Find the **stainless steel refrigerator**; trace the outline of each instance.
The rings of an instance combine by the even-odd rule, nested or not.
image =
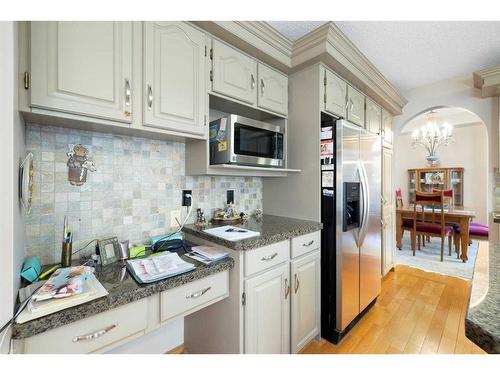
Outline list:
[[[322,337],[337,343],[373,304],[380,293],[381,285],[381,137],[345,120],[339,120],[326,114],[322,113],[321,173],[322,177],[321,198],[321,206],[323,227],[322,236]],[[327,139],[331,136],[331,142]]]

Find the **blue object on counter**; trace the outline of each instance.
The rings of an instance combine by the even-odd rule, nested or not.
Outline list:
[[[183,240],[183,237],[181,232],[177,232],[179,233],[167,234],[163,235],[155,236],[151,238],[151,247],[153,247],[154,248],[156,243],[161,240]]]
[[[35,256],[32,256],[25,259],[21,272],[21,277],[30,283],[35,281],[39,277],[41,270],[41,266],[39,257]]]

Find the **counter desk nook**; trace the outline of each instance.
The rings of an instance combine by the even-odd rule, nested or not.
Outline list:
[[[12,335],[15,353],[94,353],[107,352],[155,330],[179,318],[184,318],[184,345],[188,353],[284,353],[297,352],[320,333],[320,223],[274,216],[265,215],[259,219],[250,219],[237,226],[259,232],[260,236],[238,241],[228,241],[206,233],[192,225],[185,226],[184,231],[187,242],[194,244],[210,244],[229,253],[229,257],[209,265],[204,265],[184,256],[184,260],[197,263],[193,271],[148,284],[138,284],[121,263],[96,268],[96,277],[109,293],[104,297],[20,324],[14,324]]]

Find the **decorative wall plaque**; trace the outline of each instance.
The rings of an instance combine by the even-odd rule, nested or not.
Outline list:
[[[88,151],[82,144],[78,144],[73,147],[73,151],[66,153],[69,158],[67,163],[68,167],[68,180],[70,184],[75,186],[79,186],[83,185],[86,181],[87,175],[87,171],[93,172],[97,170],[96,169],[94,162],[88,159]]]

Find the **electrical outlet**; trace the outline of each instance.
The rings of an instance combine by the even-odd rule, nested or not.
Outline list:
[[[234,190],[227,190],[226,193],[226,202],[227,204],[234,203]]]
[[[192,195],[192,191],[190,190],[183,190],[182,193],[182,206],[191,206],[192,202],[192,198],[186,197],[187,194]]]
[[[179,225],[177,222],[178,219],[180,221],[181,210],[172,210],[170,213],[170,227],[173,228],[178,227]],[[176,219],[177,217],[177,221]]]

